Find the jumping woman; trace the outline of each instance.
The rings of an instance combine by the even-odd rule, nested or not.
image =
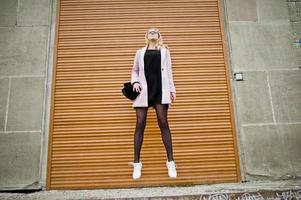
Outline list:
[[[142,164],[140,160],[140,154],[146,122],[147,113],[149,107],[153,107],[156,111],[157,119],[164,145],[166,150],[167,156],[166,166],[168,170],[169,177],[174,178],[177,176],[176,167],[173,156],[172,141],[171,133],[169,127],[167,116],[168,109],[176,98],[176,92],[173,80],[170,52],[167,46],[163,44],[162,36],[157,28],[150,28],[145,35],[146,46],[143,47],[137,50],[135,57],[131,75],[131,82],[134,91],[141,92],[133,102],[132,106],[136,111],[136,127],[134,137],[134,162],[129,162],[134,166],[133,175],[133,179],[139,179],[141,175]]]

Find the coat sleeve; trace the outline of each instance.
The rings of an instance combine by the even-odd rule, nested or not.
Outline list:
[[[176,93],[176,91],[173,79],[172,65],[170,53],[169,49],[167,49],[167,68],[168,72],[169,80],[170,91]]]
[[[131,84],[133,84],[135,82],[139,82],[139,50],[137,50],[136,53],[134,60],[133,67],[132,65],[131,78]]]

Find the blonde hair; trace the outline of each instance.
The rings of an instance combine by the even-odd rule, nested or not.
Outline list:
[[[162,48],[160,47],[168,48],[168,45],[164,44],[163,43],[163,39],[161,34],[158,28],[152,27],[153,28],[149,28],[146,32],[145,37],[145,41],[147,46],[149,45],[148,34],[148,33],[150,30],[154,30],[158,31],[158,39],[156,41],[155,47],[158,49]]]

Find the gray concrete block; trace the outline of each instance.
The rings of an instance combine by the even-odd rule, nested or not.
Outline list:
[[[27,25],[25,26],[32,25],[49,25],[50,19],[49,15],[50,11],[50,0],[19,0],[19,9],[18,13],[17,22],[18,26],[22,26]]]
[[[284,134],[285,140],[285,147],[286,147],[289,154],[288,156],[289,156],[290,163],[292,170],[295,174],[295,175],[300,177],[301,175],[301,144],[300,146],[301,140],[301,124],[289,124],[287,125],[279,125],[279,128],[280,132]]]
[[[286,0],[257,0],[257,4],[258,20],[260,22],[270,22],[283,21],[288,22],[289,20],[288,8]]]
[[[291,22],[298,22],[299,20],[299,11],[297,7],[296,2],[287,2],[289,15],[289,18]]]
[[[245,169],[247,180],[279,179],[289,174],[294,174],[292,167],[290,163],[290,158],[286,142],[286,138],[285,133],[279,131],[279,127],[272,125],[268,125],[264,126],[253,126],[243,127],[243,132],[241,136],[245,158]]]
[[[43,118],[42,113],[43,113],[44,95],[44,78],[36,77],[29,77],[27,78],[12,78],[9,105],[8,112],[7,127],[7,131],[19,131],[32,130],[34,131],[42,129],[42,122]]]
[[[244,72],[244,77],[245,81],[240,81],[234,82],[236,89],[236,100],[238,108],[237,109],[238,119],[240,120],[240,124],[259,123],[269,123],[273,122],[273,118],[270,98],[269,95],[269,91],[267,83],[267,77],[265,72]]]
[[[2,76],[19,75],[45,75],[46,67],[47,42],[48,32],[48,27],[16,27],[14,28],[0,27],[0,73]]]
[[[226,0],[228,16],[228,20],[231,21],[257,21],[257,15],[256,4],[256,0],[247,0],[249,1],[243,0]]]
[[[269,82],[270,82],[272,98],[275,116],[277,122],[301,122],[301,70],[282,71],[273,71],[269,72]]]
[[[0,111],[0,131],[4,131],[5,123],[6,114],[7,108],[7,102],[9,87],[9,79],[7,78],[0,78]]]
[[[29,185],[39,180],[39,162],[40,158],[41,138],[41,133],[35,132],[36,133],[30,132],[32,133],[18,133],[0,134],[0,159],[5,162],[0,162],[0,187],[22,187],[26,185]]]
[[[1,0],[0,3],[0,26],[12,26],[16,25],[17,19],[17,0]]]
[[[296,4],[298,15],[299,22],[301,22],[301,1],[297,1],[299,2],[296,2]]]
[[[297,58],[298,66],[301,67],[301,46],[298,46],[297,44],[301,38],[301,22],[292,22],[291,25],[292,28],[293,40],[296,44]]]
[[[298,67],[297,62],[296,50],[293,44],[291,31],[289,23],[285,24],[274,24],[272,23],[263,25],[263,24],[252,23],[248,22],[230,22],[229,27],[232,48],[232,65],[235,70],[268,69],[290,68],[294,68]]]

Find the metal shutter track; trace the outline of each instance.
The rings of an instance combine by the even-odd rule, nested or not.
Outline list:
[[[216,0],[146,0],[58,0],[57,29],[50,129],[47,185],[47,189],[121,188],[149,186],[235,182],[240,180],[232,106],[225,49],[219,9],[220,3]],[[169,124],[172,135],[174,155],[178,171],[178,179],[169,179],[167,174],[165,150],[157,123],[155,110],[149,108],[141,155],[143,166],[141,180],[132,181],[132,167],[126,164],[133,160],[133,138],[136,117],[131,102],[121,95],[122,84],[129,79],[135,51],[144,45],[144,33],[150,27],[159,27],[165,43],[169,45],[172,57],[174,81],[177,91],[177,98],[169,111]]]

